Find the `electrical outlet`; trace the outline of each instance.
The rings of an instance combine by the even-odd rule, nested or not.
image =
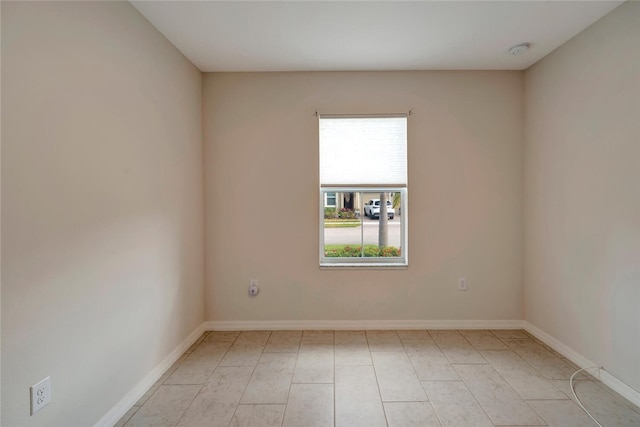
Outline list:
[[[259,291],[258,283],[257,279],[251,279],[250,282],[249,290],[249,294],[250,296],[254,296],[258,295]]]
[[[467,284],[466,278],[462,277],[458,279],[458,290],[461,291],[465,291],[468,289]]]
[[[51,402],[51,381],[49,376],[45,378],[36,384],[30,387],[31,405],[31,415],[33,415]]]

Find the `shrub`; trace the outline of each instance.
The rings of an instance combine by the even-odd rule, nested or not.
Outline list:
[[[380,253],[379,247],[374,245],[367,245],[365,246],[364,255],[366,257],[378,257]]]
[[[354,219],[355,217],[355,213],[352,209],[346,208],[341,208],[339,214],[339,218],[346,219]]]
[[[324,218],[327,219],[334,219],[338,217],[338,214],[336,208],[332,207],[326,207],[324,210]]]
[[[346,245],[346,246],[325,251],[325,256],[330,257],[361,257],[362,247],[360,246],[354,246]]]
[[[400,249],[396,247],[388,246],[383,248],[381,252],[381,256],[386,257],[396,257],[400,256]]]

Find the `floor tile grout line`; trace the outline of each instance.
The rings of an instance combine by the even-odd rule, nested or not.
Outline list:
[[[382,407],[383,413],[387,427],[389,424],[388,418],[387,416],[386,409],[384,405],[384,400],[383,400],[379,382],[377,372],[375,366],[375,364],[372,359],[372,367],[374,375],[376,381],[376,385],[378,390],[378,394],[380,398],[380,402]]]
[[[249,377],[249,379],[245,385],[236,405],[232,415],[229,420],[229,422],[226,426],[230,426],[237,412],[237,410],[241,405],[241,401],[243,396],[246,391],[248,386],[251,381],[255,372],[262,353],[256,362],[256,363],[252,368],[251,374]],[[240,336],[242,332],[240,332],[236,337],[236,338],[233,343],[229,348],[230,350],[233,346],[233,345],[237,340]]]
[[[176,425],[177,427],[180,423],[180,422],[184,417],[195,401],[197,397],[202,391],[207,383],[213,375],[215,371],[220,365],[221,362],[229,351],[233,345],[233,341],[225,351],[216,364],[216,365],[207,379],[202,383],[200,388],[180,417]],[[208,335],[210,335],[209,331],[193,350],[194,351],[203,343]],[[183,360],[174,371],[178,369],[178,367],[185,361]]]
[[[405,345],[402,342],[402,346],[404,350],[405,355],[408,361],[412,371],[421,387],[427,400],[427,401],[431,402],[428,395],[424,389],[422,385],[422,383],[418,374]]]
[[[420,383],[425,393],[425,394],[429,400],[429,403],[441,427],[444,425],[442,417],[438,414],[438,412],[433,404],[431,400],[431,398],[424,387],[423,381],[420,381]]]
[[[520,400],[524,401],[527,406],[537,415],[539,416],[541,420],[543,420],[547,425],[547,421],[544,418],[540,417],[536,411],[530,406],[522,396],[511,384],[504,375],[501,374],[493,365],[490,360],[485,357],[481,352],[480,354],[487,362],[487,363],[498,375],[513,391],[520,399]],[[491,421],[495,424],[495,423],[492,419]],[[473,391],[470,393],[473,394]],[[488,418],[491,419],[491,417]],[[488,413],[487,416],[489,415]]]
[[[487,362],[487,363],[498,375],[515,393],[541,420],[543,420],[548,427],[547,420],[538,413],[529,403],[511,384],[494,366],[493,364],[480,353],[480,354]],[[526,365],[532,367],[537,373],[538,371],[519,355],[514,351],[507,345],[508,349],[504,350],[493,350],[496,351],[510,351],[525,362]],[[487,415],[492,422],[496,425],[484,408],[477,399],[475,395],[468,386],[465,381],[465,384],[480,406]],[[546,399],[549,400],[566,400],[564,399]],[[547,379],[542,376],[540,377],[547,381]],[[502,340],[501,338],[496,336],[496,338]],[[553,384],[550,385],[557,389]]]
[[[175,362],[165,371],[158,380],[159,382],[166,374],[166,378],[160,382],[155,390],[151,394],[142,404],[138,406],[138,410],[136,410],[132,416],[125,423],[125,425],[131,420],[137,411],[145,405],[158,391],[162,386],[167,385],[165,383],[168,379],[184,362],[189,356],[184,355],[190,355],[193,351],[188,354],[186,350],[176,361],[183,359],[182,361],[175,366]],[[201,341],[195,346],[197,348],[203,340],[201,335],[196,342],[199,340]],[[149,388],[150,389],[154,387],[157,382]],[[136,406],[135,404],[132,408]]]
[[[284,404],[285,406],[283,414],[281,424],[280,422],[281,427],[284,425],[285,420],[289,403],[289,398],[291,395],[291,388],[293,384],[293,381],[298,363],[298,358],[299,358],[302,341],[302,337],[304,336],[304,331],[301,334],[301,339],[298,345],[298,349],[295,353],[295,361],[289,382],[289,385]],[[266,349],[266,344],[265,347]],[[282,354],[284,353],[279,353]]]
[[[383,401],[379,383],[377,374],[374,361],[373,358],[370,344],[369,340],[369,336],[365,330],[365,336],[367,340],[367,343],[369,351],[369,355],[371,359],[371,365],[376,383],[377,388],[380,401],[382,407],[383,415],[384,416],[386,425],[388,426],[389,424],[385,408],[384,407],[384,403]]]
[[[456,370],[455,366],[452,362],[451,365],[454,370],[455,370],[458,376],[475,401],[483,412],[487,418],[495,426],[496,424],[492,418],[490,417],[488,413],[484,407],[480,402],[467,383],[464,379],[460,374],[458,370]],[[490,366],[495,370],[491,365],[488,366]]]
[[[181,415],[175,424],[175,426],[178,426],[186,414],[188,410],[193,404],[195,401],[197,397],[202,391],[204,387],[204,382],[200,387],[198,391],[190,402],[188,406],[184,409]]]
[[[471,347],[477,353],[483,358],[485,357],[480,353],[480,352],[471,342],[461,331],[462,330],[457,330],[458,334],[462,336],[463,338]]]
[[[506,346],[520,357],[529,365],[545,379],[548,381],[555,380],[555,378],[547,378],[539,369],[534,366],[521,355],[505,342]],[[566,363],[563,359],[559,357],[552,352],[543,344],[539,342],[533,337],[527,339],[531,341],[542,348],[542,349],[546,351],[553,357],[557,359]],[[559,379],[568,381],[568,378],[557,378]],[[527,333],[526,331],[523,332]],[[523,340],[525,339],[520,339]]]
[[[480,402],[469,386],[464,379],[460,375],[456,369],[456,371],[462,383],[463,383],[465,387],[469,392],[478,406],[483,412],[489,421],[494,424],[494,427],[496,425],[492,418],[489,415],[484,407]],[[454,371],[455,369],[455,365],[454,367]]]
[[[411,358],[404,343],[400,337],[396,329],[396,334],[400,340],[402,352],[405,356],[407,361],[409,362],[410,368],[423,391],[424,395],[427,400],[418,402],[428,403],[431,408],[436,416],[438,422],[442,427],[442,423],[440,418],[437,414],[434,407],[430,401],[429,397],[421,382],[417,372],[411,360]],[[384,404],[387,403],[414,403],[417,401],[387,401],[385,402],[382,398],[380,387],[378,382],[379,391],[385,417],[388,426],[389,424],[387,414],[387,410]],[[372,357],[372,364],[374,367],[374,371],[376,374],[376,382],[377,380],[377,373],[375,370],[375,364]]]
[[[561,394],[565,394],[560,390],[557,387],[541,374],[539,370],[538,370],[525,359],[520,355],[512,349],[505,343],[509,349],[501,350],[490,350],[493,351],[509,351],[515,355],[519,359],[527,366],[531,368],[538,376],[542,380],[548,383],[552,388],[558,390]],[[487,361],[498,374],[516,393],[526,403],[527,399],[518,392],[511,384],[506,377],[499,372],[491,362],[487,358]],[[537,414],[537,413],[533,407],[527,403],[528,406]],[[559,400],[557,399],[547,399],[550,400]],[[544,419],[541,415],[540,418]]]

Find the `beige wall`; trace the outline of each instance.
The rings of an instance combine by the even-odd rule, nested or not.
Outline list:
[[[2,20],[2,420],[2,426],[92,426],[203,322],[203,317],[201,87],[201,74],[127,2],[29,3],[2,3]],[[28,387],[50,374],[54,401],[35,416],[29,417]]]
[[[207,320],[343,320],[522,319],[522,72],[411,72],[327,73],[206,73],[204,83],[206,313]],[[318,264],[318,125],[314,113],[369,113],[406,112],[411,108],[414,114],[409,118],[409,268],[405,270],[320,270]],[[261,294],[252,300],[246,295],[250,278],[259,279]],[[456,291],[458,276],[468,277],[469,292]]]
[[[636,389],[640,390],[640,52],[640,2],[627,2],[528,70],[525,76],[526,133],[525,170],[525,319],[532,323]]]

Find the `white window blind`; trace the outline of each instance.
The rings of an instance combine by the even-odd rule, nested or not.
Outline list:
[[[320,186],[349,186],[368,185],[406,187],[407,181],[407,116],[368,117],[320,116],[319,121],[320,169]]]

